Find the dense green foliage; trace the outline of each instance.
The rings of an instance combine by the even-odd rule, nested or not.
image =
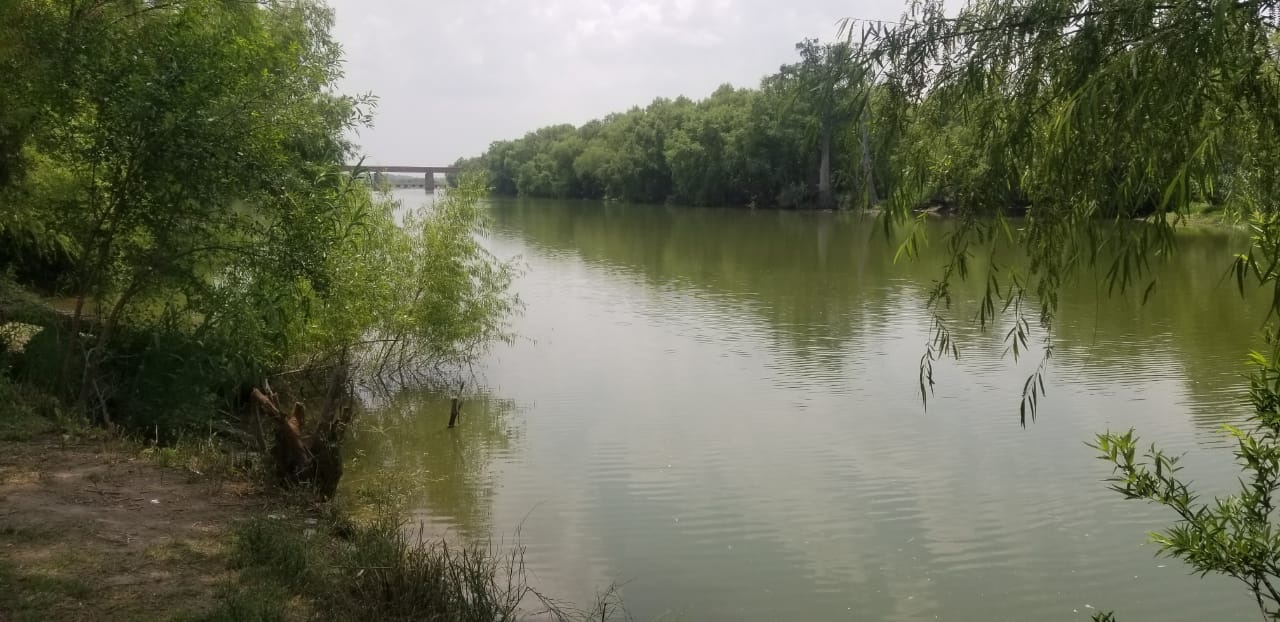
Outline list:
[[[941,314],[951,303],[952,282],[974,277],[986,285],[976,316],[983,327],[1001,324],[1014,356],[1024,351],[1038,324],[1046,363],[1051,353],[1060,292],[1075,275],[1098,269],[1111,289],[1153,291],[1152,263],[1176,249],[1173,228],[1203,204],[1224,208],[1252,222],[1252,246],[1236,255],[1233,274],[1241,292],[1254,285],[1274,292],[1271,312],[1280,312],[1280,194],[1276,174],[1280,169],[1280,71],[1277,62],[1275,2],[1092,0],[975,0],[949,17],[940,1],[915,2],[902,24],[865,24],[864,35],[875,41],[870,57],[879,69],[878,86],[893,102],[879,130],[895,148],[891,154],[896,177],[886,205],[889,225],[910,222],[919,202],[942,195],[954,202],[960,220],[944,241],[951,257],[933,291],[934,339],[921,364],[921,393],[933,383],[932,362],[958,348]],[[1253,430],[1232,429],[1242,470],[1240,493],[1206,502],[1179,476],[1177,460],[1153,446],[1142,456],[1133,432],[1100,434],[1095,445],[1115,469],[1113,488],[1124,496],[1159,503],[1176,513],[1179,523],[1153,537],[1164,553],[1183,559],[1200,573],[1221,573],[1244,581],[1267,619],[1280,619],[1280,545],[1273,524],[1280,450],[1276,409],[1280,387],[1274,354],[1254,355]],[[1034,416],[1036,401],[1044,392],[1044,362],[1023,387],[1022,417]],[[922,238],[913,234],[902,249],[915,253]]]
[[[330,35],[332,13],[311,0],[258,3],[193,0],[170,2],[44,0],[0,3],[0,66],[6,76],[0,110],[0,274],[70,302],[67,317],[46,317],[12,370],[103,420],[119,420],[148,429],[202,420],[272,371],[344,361],[413,366],[465,357],[491,339],[504,336],[502,318],[513,303],[503,292],[510,272],[477,246],[472,236],[479,223],[475,183],[427,213],[410,214],[337,168],[354,155],[348,131],[368,122],[373,99],[336,94],[342,51]],[[0,324],[22,314],[0,299]]]
[[[704,100],[664,99],[576,127],[567,124],[545,127],[516,140],[495,142],[480,157],[461,161],[462,166],[488,171],[496,194],[514,196],[603,199],[651,203],[671,202],[690,205],[833,206],[833,193],[845,196],[847,203],[867,196],[864,180],[871,172],[870,135],[857,130],[863,126],[868,95],[866,66],[857,62],[853,47],[845,44],[823,45],[809,39],[797,46],[802,59],[763,79],[758,89],[737,89],[725,84]]]
[[[1267,4],[1183,1],[1167,4],[1039,1],[972,3],[954,17],[945,17],[941,2],[918,3],[902,25],[867,27],[883,90],[893,102],[879,129],[895,145],[891,157],[896,175],[886,206],[893,222],[908,222],[919,204],[941,194],[955,205],[962,224],[946,241],[954,256],[935,288],[933,304],[946,307],[952,278],[967,278],[972,257],[986,258],[987,293],[978,316],[985,325],[1003,309],[1012,313],[1008,336],[1017,353],[1026,347],[1033,322],[1050,329],[1063,282],[1083,268],[1100,267],[1112,289],[1150,288],[1149,262],[1172,249],[1171,231],[1181,217],[1208,203],[1256,218],[1273,230],[1278,158],[1273,139],[1280,128],[1280,88]],[[1265,268],[1279,255],[1264,243],[1240,263],[1241,281],[1250,273],[1267,282],[1274,281]],[[938,320],[935,343],[922,365],[922,387],[930,383],[930,362],[952,348],[948,327]],[[1031,415],[1042,384],[1038,376],[1029,380],[1024,396],[1024,416]],[[1026,219],[1014,227],[1004,217],[1025,212]],[[1023,255],[1032,258],[1026,270],[1012,267]],[[1098,233],[1101,227],[1120,234],[1116,242]],[[1052,352],[1052,340],[1044,339],[1045,357]]]

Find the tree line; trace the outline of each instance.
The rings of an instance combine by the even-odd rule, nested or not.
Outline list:
[[[494,193],[507,196],[597,199],[653,203],[669,202],[692,205],[733,205],[769,207],[834,206],[858,201],[868,194],[874,197],[875,180],[888,174],[887,167],[874,168],[870,155],[874,138],[858,129],[867,126],[864,110],[871,77],[854,46],[846,42],[826,44],[810,38],[796,45],[801,58],[764,79],[755,90],[724,85],[702,100],[658,98],[648,105],[587,122],[580,127],[564,124],[537,129],[520,139],[494,142],[481,156],[458,161],[461,167],[487,171]]]
[[[1173,77],[1160,90],[1175,82],[1185,89],[1203,89],[1214,70],[1203,59],[1135,58],[1125,81],[1088,89],[1059,104],[1037,108],[1085,85],[1068,82],[1024,82],[1032,71],[1058,59],[1081,65],[1111,60],[1104,41],[1072,47],[1073,58],[1038,49],[1030,67],[982,67],[982,60],[1010,62],[1003,26],[1019,26],[994,13],[964,17],[973,32],[941,33],[949,19],[936,3],[924,3],[899,26],[877,23],[854,36],[855,21],[846,22],[846,35],[834,43],[807,39],[795,45],[800,59],[763,78],[757,88],[720,87],[704,99],[664,98],[576,126],[565,124],[542,127],[518,139],[494,141],[482,155],[457,161],[464,168],[486,171],[497,195],[661,203],[795,208],[877,206],[892,200],[913,210],[929,205],[1022,211],[1034,200],[1044,205],[1062,200],[1061,192],[1087,193],[1101,215],[1149,215],[1169,208],[1171,174],[1180,174],[1179,200],[1198,209],[1246,206],[1275,182],[1255,158],[1270,149],[1259,142],[1257,115],[1233,115],[1232,125],[1209,119],[1227,102],[1215,102],[1213,109],[1184,110],[1142,92],[1152,76]],[[1191,149],[1213,159],[1212,166],[1184,167],[1173,149],[1137,168],[1131,151],[1155,144]],[[1071,162],[1030,159],[1030,150],[1052,143],[1063,129],[1073,134]],[[1254,75],[1234,86],[1253,89],[1277,69],[1275,54],[1254,55]],[[1000,35],[980,53],[958,53],[954,45],[982,33],[986,23]],[[1212,122],[1213,140],[1193,146],[1188,130]],[[1059,7],[1034,19],[1059,23],[1071,13]],[[925,40],[924,32],[942,37],[932,49],[904,47]],[[1193,126],[1171,122],[1171,115],[1198,114]],[[1106,18],[1143,12],[1140,8],[1107,9]],[[1178,67],[1177,62],[1194,60],[1195,68]],[[1203,34],[1220,38],[1257,34]],[[1156,12],[1135,18],[1164,19]],[[1041,194],[1046,183],[1052,196]]]

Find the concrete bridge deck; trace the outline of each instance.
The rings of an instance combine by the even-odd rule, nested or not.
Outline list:
[[[417,166],[395,165],[348,165],[341,167],[343,171],[350,172],[360,171],[368,173],[375,182],[380,182],[385,174],[392,173],[414,173],[423,175],[423,182],[419,184],[410,184],[392,181],[391,186],[396,188],[415,187],[422,187],[429,191],[434,191],[437,185],[435,175],[442,174],[446,176],[445,185],[449,184],[448,176],[461,172],[461,168],[453,166]]]
[[[365,165],[359,166],[349,165],[341,167],[344,171],[350,172],[358,170],[380,173],[409,173],[432,174],[456,174],[461,172],[461,168],[453,166],[411,166],[389,165]]]

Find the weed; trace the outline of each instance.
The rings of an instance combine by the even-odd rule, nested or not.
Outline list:
[[[242,571],[242,576],[253,575],[290,587],[306,583],[311,566],[310,561],[313,556],[311,544],[302,536],[303,530],[291,521],[269,515],[248,520],[239,525],[235,532],[232,551],[232,564]]]
[[[0,441],[28,441],[42,436],[59,435],[65,444],[89,438],[102,439],[108,436],[105,430],[92,427],[87,420],[66,407],[48,391],[37,384],[14,380],[0,373]]]
[[[534,614],[557,621],[606,620],[625,614],[619,606],[616,591],[610,588],[591,610],[579,610],[544,598],[526,583],[523,546],[505,547],[488,542],[453,545],[406,532],[403,523],[387,515],[359,525],[339,519],[302,519],[279,513],[247,520],[234,529],[233,564],[241,571],[239,585],[225,593],[221,604],[208,620],[274,620],[300,602],[334,620],[438,620],[486,622],[525,619]]]
[[[57,426],[52,416],[56,411],[56,401],[27,385],[14,382],[0,374],[0,440],[9,441],[18,441],[27,440],[54,431]]]
[[[289,618],[286,613],[290,597],[287,591],[275,586],[235,586],[221,596],[218,606],[212,611],[199,619],[203,622],[280,622]]]
[[[516,547],[504,553],[489,545],[475,544],[452,547],[444,541],[427,541],[406,536],[400,523],[383,520],[356,530],[350,545],[340,552],[338,568],[344,590],[332,592],[329,606],[336,610],[350,609],[350,605],[361,602],[375,619],[439,619],[445,617],[457,620],[514,620],[528,591],[524,581],[523,548]]]
[[[211,488],[211,492],[216,491],[225,481],[265,481],[266,472],[261,454],[245,450],[243,446],[225,440],[211,432],[205,437],[180,436],[169,445],[147,444],[138,452],[141,457],[161,467],[184,470],[192,479],[207,482]]]

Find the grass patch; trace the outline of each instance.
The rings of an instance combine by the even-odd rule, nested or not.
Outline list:
[[[0,414],[0,441],[24,441],[48,434],[55,430],[54,423],[45,418],[27,411],[14,412]]]
[[[58,430],[57,418],[60,412],[55,399],[25,384],[15,383],[0,373],[0,441],[26,441]]]
[[[239,582],[224,593],[217,608],[204,619],[210,621],[303,619],[316,616],[334,620],[443,620],[468,622],[517,620],[535,616],[562,621],[608,620],[622,613],[612,589],[589,611],[548,600],[527,584],[522,547],[477,543],[457,546],[406,532],[401,521],[384,518],[356,524],[342,519],[312,519],[276,513],[245,520],[233,530],[232,565],[240,571]]]
[[[55,397],[43,389],[31,383],[15,380],[6,375],[2,365],[0,365],[0,441],[23,442],[50,436],[61,436],[64,443],[88,439],[102,439],[110,437],[105,430],[91,426],[87,420],[66,407]]]
[[[226,591],[221,597],[216,608],[206,615],[197,619],[203,622],[280,622],[291,618],[288,614],[290,595],[288,591],[276,585],[264,586],[234,586]]]
[[[7,561],[0,560],[0,586],[5,586],[0,591],[0,610],[10,613],[15,622],[27,620],[35,621],[51,619],[52,612],[69,606],[78,601],[83,601],[91,596],[92,590],[87,584],[76,579],[57,577],[35,572],[28,572]]]
[[[241,570],[243,579],[268,581],[284,586],[291,587],[306,584],[315,557],[320,553],[319,548],[309,541],[307,528],[302,527],[295,522],[271,517],[276,515],[250,519],[238,525],[234,533],[232,561],[233,567]]]
[[[207,481],[215,486],[229,480],[256,482],[266,481],[266,470],[261,453],[246,450],[243,445],[227,441],[211,432],[202,439],[183,435],[166,445],[137,443],[145,446],[138,452],[139,456],[158,466],[186,471],[195,480]]]
[[[23,527],[8,525],[0,526],[0,542],[11,543],[34,543],[56,541],[61,535],[52,530]]]
[[[221,556],[223,551],[214,543],[187,541],[171,541],[145,548],[144,554],[147,559],[164,564],[174,564],[198,567]]]

